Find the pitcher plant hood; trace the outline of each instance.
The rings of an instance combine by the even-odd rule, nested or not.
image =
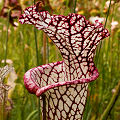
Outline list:
[[[37,95],[38,96],[42,96],[43,92],[46,97],[46,105],[47,119],[54,120],[64,120],[68,119],[73,120],[78,120],[82,119],[83,112],[85,107],[87,95],[88,83],[98,78],[99,74],[97,69],[94,64],[93,59],[96,47],[102,39],[109,36],[108,30],[104,28],[102,24],[96,21],[96,24],[92,24],[86,20],[84,16],[78,14],[72,13],[67,16],[59,15],[50,15],[48,11],[39,11],[36,4],[25,9],[19,20],[23,24],[31,24],[35,26],[38,30],[42,30],[46,33],[59,49],[63,58],[63,61],[61,61],[40,66],[33,68],[26,72],[24,76],[24,81],[25,85],[29,92]],[[41,101],[42,107],[43,105]]]

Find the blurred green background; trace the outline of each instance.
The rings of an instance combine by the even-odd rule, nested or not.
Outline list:
[[[37,120],[37,114],[36,110],[38,105],[37,100],[35,95],[29,94],[24,85],[23,80],[24,73],[31,68],[40,65],[44,64],[58,61],[62,60],[61,56],[58,50],[51,40],[41,31],[35,30],[32,25],[21,25],[18,21],[19,14],[22,8],[23,10],[27,7],[33,5],[34,1],[30,0],[0,0],[0,6],[1,10],[0,17],[0,67],[3,67],[5,65],[4,60],[6,55],[6,64],[12,64],[15,69],[14,73],[8,76],[5,83],[10,85],[12,88],[8,93],[8,98],[12,101],[11,105],[8,101],[7,105],[12,107],[8,110],[5,109],[4,113],[1,112],[2,109],[0,107],[0,115],[4,114],[4,119],[5,120],[28,120],[31,114],[35,114],[29,120]],[[98,48],[96,52],[96,56],[94,60],[100,74],[99,78],[95,82],[90,83],[87,102],[84,115],[83,120],[99,120],[102,114],[106,108],[116,90],[115,86],[117,85],[120,80],[120,1],[118,0],[111,1],[111,5],[109,13],[108,13],[110,1],[102,0],[44,0],[46,5],[45,9],[46,9],[52,14],[63,15],[67,15],[75,11],[76,13],[84,15],[86,18],[92,22],[97,18],[105,24],[105,21],[107,14],[108,16],[106,27],[110,31],[110,36],[102,41]],[[120,100],[119,93],[114,105],[108,115],[107,120],[120,120]],[[36,53],[36,44],[37,46],[37,56]],[[11,14],[8,13],[11,8]],[[35,36],[37,41],[35,43]],[[76,7],[74,6],[76,1]],[[0,119],[3,119],[1,116]],[[39,58],[37,61],[37,57]]]

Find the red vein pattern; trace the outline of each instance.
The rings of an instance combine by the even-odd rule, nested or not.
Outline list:
[[[96,21],[96,24],[91,24],[86,20],[84,16],[78,14],[72,13],[67,16],[57,15],[50,16],[49,12],[45,11],[39,12],[36,6],[32,6],[25,9],[24,14],[20,17],[19,21],[23,24],[31,24],[35,26],[38,30],[42,30],[46,33],[59,49],[63,58],[63,61],[61,61],[40,66],[31,69],[26,73],[24,77],[24,81],[25,85],[29,92],[40,96],[44,93],[46,104],[46,111],[47,115],[46,115],[48,120],[78,120],[82,119],[83,113],[85,107],[87,95],[88,83],[96,79],[99,75],[99,74],[94,64],[93,59],[95,50],[99,42],[106,37],[109,36],[108,30],[104,29],[102,24]],[[43,109],[43,107],[42,96],[41,97],[41,103]]]

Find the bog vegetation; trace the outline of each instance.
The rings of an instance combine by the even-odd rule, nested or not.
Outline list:
[[[34,4],[34,0],[0,0],[0,6],[1,10],[0,15],[0,67],[2,68],[7,64],[14,67],[12,69],[8,67],[4,68],[9,70],[7,72],[3,69],[0,69],[0,77],[4,72],[7,73],[4,79],[0,78],[0,120],[36,120],[38,116],[37,108],[38,106],[38,100],[35,95],[29,94],[24,85],[23,80],[24,73],[31,68],[40,65],[44,64],[58,61],[62,60],[61,56],[57,48],[47,36],[41,31],[39,31],[32,26],[28,25],[22,25],[18,22],[18,18],[20,15],[23,9]],[[74,12],[84,15],[93,24],[96,19],[103,23],[110,33],[110,37],[104,39],[98,47],[96,52],[96,56],[94,60],[100,74],[99,78],[95,82],[90,83],[89,88],[87,102],[83,119],[86,120],[97,120],[101,119],[110,120],[120,120],[120,101],[119,97],[120,87],[120,18],[120,0],[105,1],[107,0],[44,0],[45,4],[44,9],[49,11],[52,14],[63,15],[67,15]],[[10,85],[8,87],[3,85]]]

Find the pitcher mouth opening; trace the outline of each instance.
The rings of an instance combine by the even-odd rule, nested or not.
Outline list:
[[[39,67],[42,67],[40,66],[33,68],[26,72],[24,76],[24,83],[26,88],[30,93],[35,94],[37,95],[35,96],[39,96],[38,97],[45,92],[50,89],[61,86],[68,85],[82,84],[91,82],[95,80],[99,77],[99,74],[97,68],[95,69],[94,70],[91,76],[89,77],[91,78],[83,78],[75,80],[65,81],[60,81],[50,84],[46,84],[46,86],[40,86],[36,83],[37,79],[36,77],[32,77],[32,75],[35,76],[38,74],[36,70],[35,69],[39,70]],[[56,64],[60,64],[64,62],[62,61],[58,61],[60,62],[56,62]]]

